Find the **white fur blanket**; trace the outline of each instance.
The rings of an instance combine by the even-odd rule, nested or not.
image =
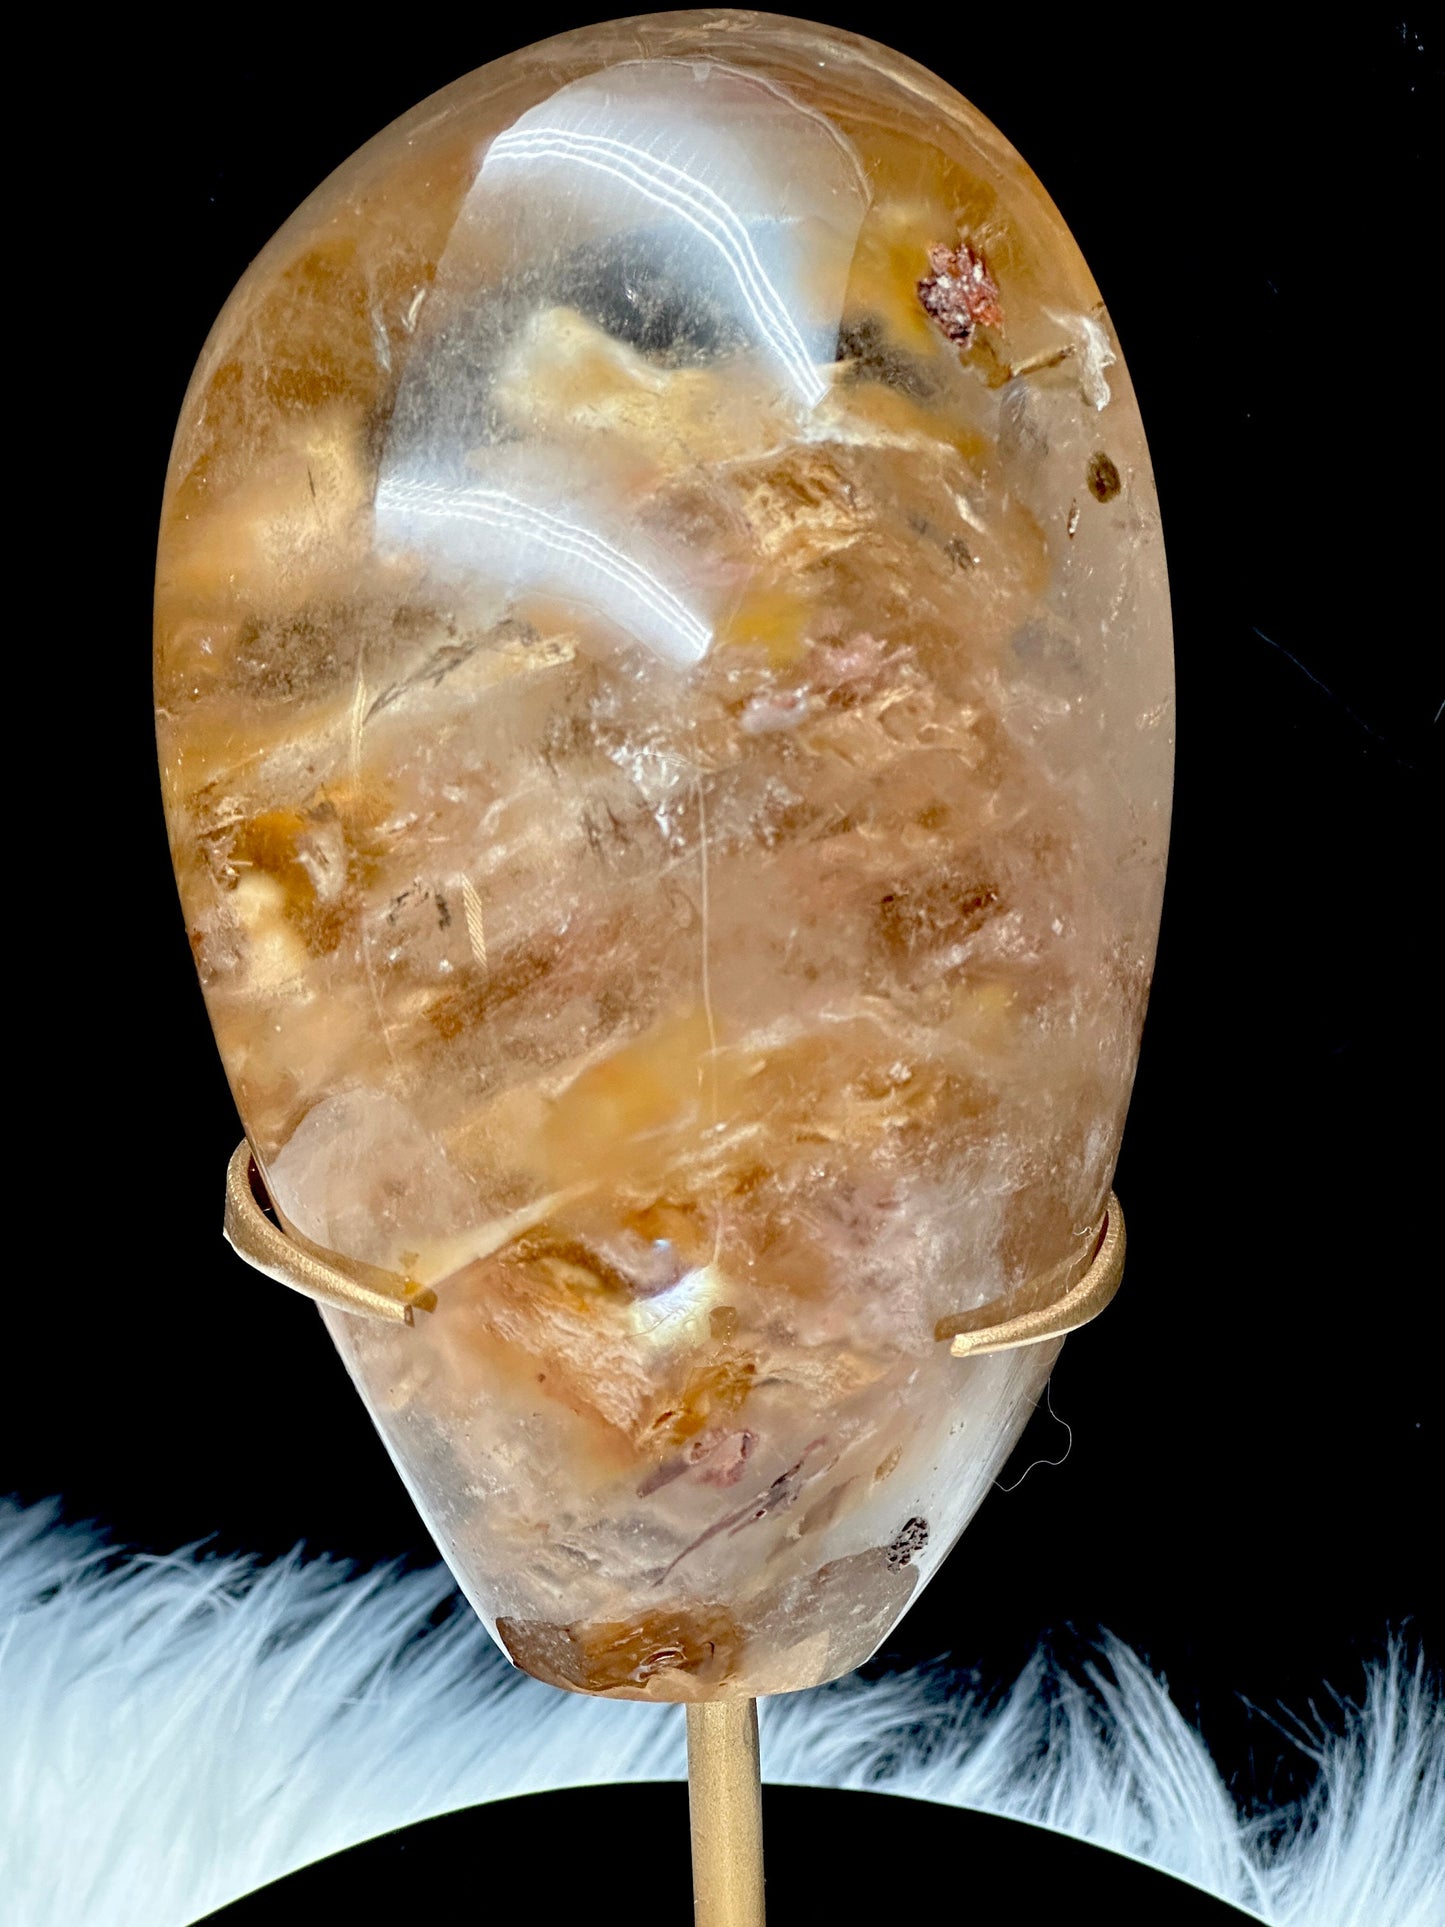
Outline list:
[[[453,1585],[444,1570],[357,1572],[337,1560],[291,1558],[266,1567],[188,1550],[167,1558],[115,1555],[95,1531],[60,1526],[57,1507],[0,1507],[0,1892],[27,1927],[177,1927],[318,1857],[429,1815],[514,1794],[595,1782],[679,1777],[684,1771],[682,1723],[673,1710],[587,1701],[540,1686],[505,1667],[466,1608],[446,1612]],[[1395,1652],[1372,1674],[1364,1700],[1279,1746],[1301,1745],[1317,1765],[1312,1795],[1296,1809],[1241,1813],[1205,1748],[1156,1679],[1127,1648],[1105,1640],[1092,1664],[1061,1674],[1039,1655],[1007,1692],[947,1691],[920,1677],[841,1685],[764,1704],[763,1761],[769,1781],[879,1790],[988,1811],[1066,1832],[1160,1867],[1270,1922],[1300,1927],[1442,1927],[1445,1911],[1445,1713],[1426,1670]]]

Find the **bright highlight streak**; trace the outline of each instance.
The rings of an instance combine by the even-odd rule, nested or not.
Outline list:
[[[595,598],[601,609],[660,656],[679,663],[694,663],[707,654],[713,631],[654,573],[586,525],[568,520],[504,490],[484,486],[460,487],[400,476],[382,481],[377,493],[378,515],[401,518],[420,517],[449,526],[473,525],[505,540],[530,585],[576,600],[577,569],[600,579]],[[552,558],[567,566],[553,573],[544,563]]]
[[[492,144],[483,168],[484,177],[497,163],[534,164],[551,160],[590,169],[612,178],[686,223],[722,257],[758,330],[783,365],[805,404],[815,406],[827,392],[786,305],[760,262],[747,229],[727,202],[704,182],[639,147],[599,134],[553,130],[528,131],[520,126],[500,135]]]

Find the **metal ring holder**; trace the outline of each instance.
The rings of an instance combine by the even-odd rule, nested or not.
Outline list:
[[[337,1255],[272,1221],[264,1185],[248,1144],[244,1140],[230,1159],[226,1180],[224,1235],[240,1257],[257,1270],[314,1300],[359,1315],[412,1324],[415,1312],[435,1309],[436,1293],[402,1275]],[[1126,1247],[1124,1219],[1118,1198],[1110,1191],[1101,1223],[1093,1230],[1091,1261],[1081,1277],[1058,1296],[1010,1318],[988,1322],[985,1311],[941,1320],[936,1332],[956,1357],[978,1356],[1060,1338],[1092,1321],[1112,1299],[1122,1279]],[[1070,1259],[1037,1282],[1030,1296],[1044,1295],[1053,1280],[1061,1281],[1078,1261]]]

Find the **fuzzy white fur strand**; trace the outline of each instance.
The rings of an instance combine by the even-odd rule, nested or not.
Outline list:
[[[505,1667],[441,1570],[356,1572],[339,1561],[293,1556],[268,1566],[185,1551],[168,1558],[116,1557],[92,1531],[59,1525],[57,1507],[0,1507],[0,1888],[27,1927],[181,1927],[242,1893],[345,1846],[436,1813],[521,1793],[591,1782],[679,1778],[685,1770],[682,1723],[675,1710],[583,1700],[539,1686]],[[1314,1790],[1299,1808],[1241,1815],[1204,1746],[1151,1672],[1127,1648],[1106,1639],[1080,1677],[1037,1655],[1006,1694],[989,1696],[921,1676],[833,1687],[764,1704],[764,1765],[771,1782],[877,1789],[1000,1814],[1068,1833],[1162,1868],[1280,1927],[1440,1927],[1445,1920],[1445,1712],[1422,1664],[1411,1668],[1397,1647],[1371,1675],[1364,1701],[1279,1739],[1314,1759]]]

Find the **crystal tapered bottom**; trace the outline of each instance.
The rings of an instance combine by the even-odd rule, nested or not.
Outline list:
[[[783,1378],[780,1360],[759,1370],[744,1416],[757,1441],[731,1480],[702,1480],[683,1446],[671,1479],[640,1478],[633,1454],[573,1413],[484,1366],[463,1346],[461,1370],[449,1361],[451,1324],[461,1313],[446,1301],[410,1329],[327,1311],[331,1331],[418,1506],[472,1603],[514,1662],[553,1685],[620,1698],[692,1701],[765,1695],[813,1686],[862,1665],[886,1637],[980,1503],[1040,1394],[1059,1344],[958,1360],[934,1340],[922,1355],[898,1355],[833,1406]],[[833,1361],[819,1346],[811,1369],[841,1378],[854,1356],[840,1341]]]

